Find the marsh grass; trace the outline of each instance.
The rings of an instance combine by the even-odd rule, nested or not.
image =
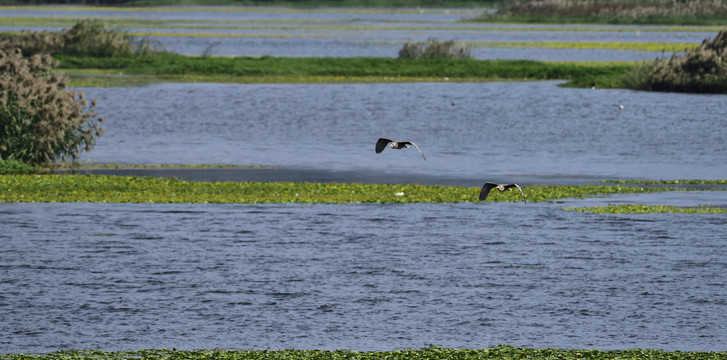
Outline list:
[[[469,59],[473,58],[471,54],[472,45],[460,44],[452,40],[446,41],[440,41],[434,38],[430,38],[425,42],[406,42],[400,50],[398,54],[399,59]]]
[[[139,359],[152,360],[156,359],[177,360],[211,359],[220,360],[379,360],[383,359],[396,360],[463,360],[486,359],[498,360],[527,359],[579,359],[602,360],[625,359],[676,360],[711,360],[727,358],[727,352],[666,351],[654,349],[602,350],[578,349],[536,349],[499,345],[491,348],[477,349],[460,349],[436,347],[432,346],[420,349],[410,349],[387,351],[316,350],[226,350],[222,349],[208,350],[185,350],[151,349],[145,350],[108,352],[89,350],[69,350],[40,355],[10,354],[0,355],[0,360],[60,360],[71,359],[84,360]]]
[[[272,81],[293,82],[346,82],[431,81],[574,80],[586,77],[601,77],[605,79],[618,79],[633,68],[632,63],[611,63],[546,62],[523,60],[429,59],[362,58],[316,58],[260,57],[214,57],[187,56],[168,53],[161,53],[154,56],[140,58],[130,57],[99,58],[93,57],[59,56],[60,69],[73,77],[74,72],[80,75],[78,79],[95,74],[98,80],[111,82],[124,80],[144,82],[155,81],[150,77],[188,81],[258,82]],[[150,76],[145,78],[137,76]]]
[[[108,202],[131,203],[442,203],[477,202],[480,187],[469,187],[403,184],[316,183],[268,182],[200,182],[184,181],[173,178],[90,175],[0,175],[0,202]],[[685,189],[669,186],[660,187],[614,186],[599,185],[595,186],[526,186],[523,190],[529,202],[542,202],[566,198],[579,198],[629,193],[641,193]],[[507,191],[492,193],[487,202],[507,201],[522,202],[519,192]]]
[[[542,23],[596,23],[619,24],[674,24],[697,25],[727,25],[727,0],[693,0],[685,1],[663,0],[641,0],[637,1],[621,0],[600,1],[596,0],[514,0],[502,3],[497,12],[487,12],[476,18],[475,21],[496,21]]]

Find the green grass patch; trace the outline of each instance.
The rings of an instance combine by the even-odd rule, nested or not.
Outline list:
[[[405,184],[309,183],[269,182],[194,182],[162,177],[141,177],[86,175],[44,175],[0,175],[0,202],[107,202],[130,203],[442,203],[477,202],[480,187],[469,187]],[[580,198],[628,193],[639,193],[674,190],[678,187],[657,187],[613,186],[527,186],[522,189],[529,202],[542,202],[566,198]],[[522,201],[521,195],[515,191],[491,193],[487,201]]]
[[[192,350],[188,351],[161,349],[109,352],[88,350],[68,351],[60,351],[43,355],[32,355],[14,354],[0,355],[1,360],[52,360],[71,359],[86,360],[149,359],[182,360],[205,359],[228,360],[313,360],[317,359],[336,360],[375,360],[386,359],[409,360],[439,360],[443,359],[456,360],[487,359],[499,360],[526,359],[580,359],[601,360],[624,359],[678,360],[686,359],[695,360],[711,360],[727,358],[727,352],[696,352],[666,351],[655,349],[606,350],[550,349],[533,349],[500,345],[495,347],[482,349],[458,349],[435,347],[389,351],[312,350]]]
[[[326,58],[246,57],[187,56],[168,53],[161,53],[155,56],[102,58],[69,56],[56,56],[60,63],[60,69],[71,77],[71,86],[82,86],[88,84],[142,84],[159,81],[220,82],[253,83],[262,82],[299,82],[303,83],[417,81],[491,81],[578,80],[588,87],[599,84],[591,84],[593,78],[605,83],[618,84],[618,79],[635,67],[633,63],[601,62],[547,62],[524,60],[430,59],[406,59],[361,57],[357,58]]]
[[[0,159],[0,174],[31,174],[37,172],[36,168],[26,163],[11,159],[7,160]]]
[[[606,206],[582,207],[566,207],[565,210],[573,211],[588,212],[596,214],[634,214],[657,213],[670,213],[693,214],[727,214],[727,208],[713,207],[705,205],[701,205],[696,207],[680,207],[664,205],[651,205],[629,204],[610,204]]]

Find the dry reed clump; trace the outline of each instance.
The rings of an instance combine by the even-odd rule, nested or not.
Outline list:
[[[484,18],[530,17],[535,18],[579,18],[610,19],[651,20],[665,18],[686,18],[697,19],[701,17],[718,18],[723,18],[727,16],[727,0],[641,0],[637,1],[631,0],[516,0],[504,3],[496,13],[489,13],[482,16]]]
[[[156,52],[159,48],[146,39],[135,43],[131,37],[115,31],[106,30],[100,22],[93,20],[85,20],[79,22],[70,29],[59,32],[51,32],[45,31],[37,32],[24,30],[18,35],[7,35],[0,39],[0,49],[22,49],[24,56],[32,56],[37,54],[68,55],[104,57],[142,55]]]
[[[711,93],[727,93],[727,31],[720,31],[713,40],[705,39],[700,46],[693,50],[687,51],[681,56],[674,54],[669,59],[661,58],[649,63],[645,63],[635,69],[632,75],[630,87],[646,90],[661,91]]]
[[[399,52],[399,59],[455,59],[472,58],[471,51],[472,46],[464,46],[456,44],[453,40],[441,42],[435,39],[431,38],[426,42],[406,42]]]
[[[88,101],[84,98],[84,94],[66,90],[66,78],[58,74],[51,74],[51,70],[57,65],[49,55],[36,55],[26,58],[19,49],[9,51],[0,48],[0,158],[16,160],[35,165],[48,165],[57,160],[76,159],[81,151],[90,151],[95,143],[95,138],[102,135],[104,129],[99,125],[104,119],[92,111],[96,104],[96,100]]]

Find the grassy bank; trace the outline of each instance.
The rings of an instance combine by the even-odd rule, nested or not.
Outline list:
[[[0,175],[0,202],[107,202],[130,203],[441,203],[478,202],[480,187],[469,187],[405,184],[311,183],[247,182],[200,182],[182,181],[174,178],[78,175],[32,175]],[[567,198],[582,198],[614,194],[655,192],[680,189],[672,186],[648,187],[609,185],[592,186],[530,186],[522,188],[529,202],[541,202]],[[521,195],[515,191],[492,192],[486,201],[522,201]]]
[[[585,86],[613,87],[619,85],[619,78],[632,69],[634,65],[630,63],[562,62],[548,62],[521,60],[487,60],[465,59],[450,60],[375,58],[300,58],[278,57],[215,57],[187,56],[168,53],[161,53],[155,56],[102,58],[95,57],[57,56],[60,61],[60,69],[71,77],[72,85],[79,86],[129,84],[163,81],[217,82],[251,83],[264,82],[308,82],[315,83],[338,82],[437,81],[475,81],[510,80],[514,81],[537,80],[570,80]]]
[[[579,359],[602,360],[621,359],[680,360],[684,359],[697,360],[706,360],[727,359],[727,352],[695,352],[665,351],[654,349],[611,350],[607,351],[597,350],[532,349],[500,345],[495,347],[482,349],[458,349],[434,347],[391,351],[307,350],[201,350],[183,351],[163,349],[111,352],[85,350],[81,351],[62,351],[45,355],[30,355],[14,354],[0,355],[1,360],[53,360],[70,359],[87,360],[124,359],[141,359],[152,360],[156,359],[177,360],[209,359],[226,360],[312,360],[316,359],[337,360],[375,360],[386,359],[409,360],[439,360],[443,359],[458,360],[483,359]]]

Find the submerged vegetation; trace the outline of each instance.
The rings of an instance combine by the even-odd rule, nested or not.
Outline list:
[[[480,187],[470,187],[406,184],[313,183],[263,182],[202,182],[184,181],[173,178],[90,175],[0,175],[0,202],[113,202],[136,203],[370,203],[374,202],[391,203],[439,203],[478,202]],[[542,202],[566,198],[580,198],[616,194],[684,190],[677,187],[598,186],[524,186],[523,191],[529,202]],[[519,191],[494,192],[486,201],[522,201]]]
[[[502,3],[497,12],[487,12],[475,19],[475,21],[520,22],[531,23],[593,23],[616,24],[671,24],[694,25],[727,25],[727,0],[691,0],[685,1],[663,0],[641,0],[635,1],[615,0],[514,0]]]
[[[71,359],[84,360],[141,359],[189,360],[194,359],[241,360],[310,360],[320,359],[333,360],[372,360],[387,359],[410,360],[439,360],[443,359],[458,360],[487,359],[499,360],[510,359],[583,359],[600,360],[623,359],[679,360],[686,359],[694,360],[723,359],[727,357],[727,352],[666,351],[655,349],[603,350],[575,349],[534,349],[500,345],[491,348],[477,349],[460,349],[436,347],[387,351],[316,350],[225,350],[221,349],[211,350],[180,350],[158,349],[110,352],[87,350],[60,351],[43,355],[8,354],[0,356],[1,360],[54,360]]]

